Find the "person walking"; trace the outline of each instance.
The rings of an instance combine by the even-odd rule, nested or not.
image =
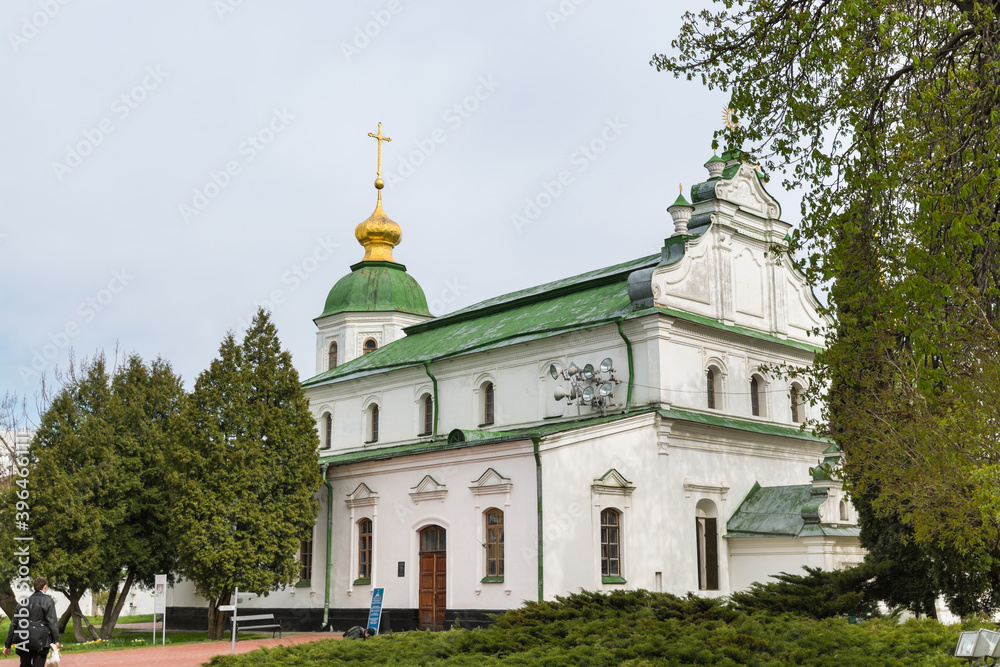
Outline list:
[[[49,589],[47,580],[43,577],[37,577],[34,583],[34,593],[23,603],[18,605],[18,613],[22,607],[27,607],[27,616],[18,616],[15,611],[15,617],[11,619],[3,651],[4,658],[8,656],[12,646],[16,646],[16,652],[20,659],[20,667],[44,667],[51,646],[59,649],[59,639],[58,620],[55,609],[55,602],[47,593]],[[27,635],[29,623],[32,621],[41,624],[48,630],[41,648],[37,650],[28,650]],[[15,636],[19,641],[15,642]]]

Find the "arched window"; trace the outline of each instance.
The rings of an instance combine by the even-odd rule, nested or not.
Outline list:
[[[601,568],[603,577],[622,577],[621,556],[621,513],[614,509],[606,509],[601,512]]]
[[[372,406],[369,410],[368,423],[368,434],[369,436],[367,441],[368,443],[377,442],[379,438],[379,407],[377,404]]]
[[[419,435],[428,435],[432,433],[433,427],[434,410],[433,399],[430,394],[426,394],[423,399],[422,403],[423,407],[423,432]]]
[[[486,577],[504,577],[504,514],[500,509],[492,508],[485,512],[486,544]]]
[[[486,383],[483,388],[483,425],[493,424],[495,421],[495,389],[493,383]]]
[[[299,579],[304,582],[311,581],[312,560],[313,544],[311,535],[309,540],[300,541],[299,564]]]
[[[718,520],[715,505],[711,500],[702,500],[697,504],[696,519],[696,544],[698,564],[698,584],[699,590],[719,590]]]
[[[841,500],[839,504],[839,515],[840,521],[845,522],[849,521],[848,511],[848,507],[846,501]]]
[[[750,382],[751,415],[756,416],[761,416],[760,385],[756,376],[752,376]]]
[[[338,347],[336,342],[331,342],[329,347],[328,358],[328,370],[333,369],[337,366],[338,362]]]
[[[370,582],[372,572],[373,554],[372,523],[371,519],[365,518],[358,521],[358,579],[364,581]]]
[[[378,346],[374,338],[369,338],[364,341],[362,355],[367,354],[376,350]]]
[[[328,412],[325,416],[324,443],[324,448],[328,449],[332,447],[332,443],[333,423],[332,414]]]
[[[796,423],[800,422],[802,418],[801,400],[800,396],[801,392],[801,388],[797,385],[792,385],[790,391],[791,420]]]
[[[707,403],[707,407],[711,409],[715,409],[717,404],[716,399],[716,374],[713,368],[709,368],[706,372]]]

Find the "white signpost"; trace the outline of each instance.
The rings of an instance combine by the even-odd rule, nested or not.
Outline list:
[[[219,613],[223,613],[227,611],[232,611],[231,653],[231,654],[235,654],[235,645],[237,630],[237,604],[239,601],[239,591],[238,587],[234,589],[233,600],[233,604],[227,605],[221,605],[217,608]]]
[[[156,618],[157,614],[161,614],[162,631],[161,630],[162,642],[165,646],[166,585],[167,585],[167,574],[156,574],[154,582],[154,599],[153,622],[153,643],[155,646],[156,640]]]

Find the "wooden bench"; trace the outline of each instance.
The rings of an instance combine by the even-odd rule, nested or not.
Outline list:
[[[237,615],[235,624],[231,630],[231,635],[235,631],[238,639],[238,633],[243,631],[264,630],[271,630],[273,639],[275,632],[281,638],[282,628],[280,622],[275,618],[273,614],[260,614],[256,615]]]

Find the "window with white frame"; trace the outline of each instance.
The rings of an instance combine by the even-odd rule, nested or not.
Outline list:
[[[717,374],[714,368],[709,367],[706,371],[707,408],[716,409],[717,407],[717,398],[716,394],[717,388]]]
[[[719,590],[719,544],[718,511],[714,501],[703,499],[697,503],[696,516],[696,541],[698,572],[698,590]]]
[[[601,576],[607,578],[621,577],[623,572],[621,560],[621,535],[622,513],[614,507],[601,511]]]
[[[591,488],[595,527],[595,567],[600,574],[599,585],[626,585],[628,551],[627,547],[629,536],[628,525],[631,497],[635,487],[620,473],[615,469],[611,469],[600,478],[594,480]]]
[[[379,440],[380,409],[377,403],[372,405],[366,410],[365,423],[366,443],[373,443]]]
[[[486,567],[485,571],[487,580],[501,580],[504,576],[504,512],[496,508],[491,508],[484,512],[486,547]]]
[[[301,582],[309,582],[311,579],[313,552],[313,543],[312,536],[307,540],[300,541],[299,560],[299,578]]]
[[[491,425],[495,423],[496,413],[496,395],[495,386],[492,381],[486,381],[481,384],[478,391],[479,397],[479,408],[480,426]]]
[[[372,575],[373,553],[373,523],[371,519],[367,518],[362,518],[357,523],[358,547],[358,564],[356,584],[365,584],[370,583]]]
[[[802,399],[803,391],[802,386],[797,383],[793,383],[790,388],[789,394],[791,417],[791,422],[800,423],[805,420],[805,407]]]
[[[422,430],[419,435],[429,435],[433,432],[434,406],[432,396],[428,393],[423,396],[421,400],[421,412]]]
[[[750,394],[751,414],[754,416],[763,417],[767,416],[766,394],[766,383],[760,375],[755,374],[751,376],[750,385]]]

